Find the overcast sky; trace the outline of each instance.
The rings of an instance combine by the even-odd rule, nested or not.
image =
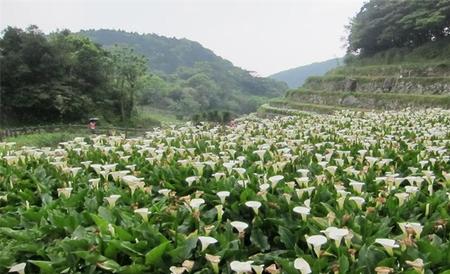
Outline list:
[[[357,13],[365,0],[246,0],[89,0],[0,0],[0,28],[4,29],[8,25],[23,27],[34,24],[47,33],[59,29],[67,28],[75,32],[81,29],[102,28],[118,29],[143,33],[154,33],[170,37],[185,38],[197,41],[217,54],[231,61],[236,65],[264,76],[283,70],[344,55],[345,51],[341,38],[345,35],[344,25]]]

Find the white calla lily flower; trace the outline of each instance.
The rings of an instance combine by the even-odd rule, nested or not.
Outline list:
[[[112,194],[114,195],[110,195],[110,196],[105,198],[107,201],[110,207],[114,207],[116,203],[116,201],[122,196],[120,195]]]
[[[302,220],[305,221],[306,221],[307,217],[310,213],[310,208],[308,207],[300,206],[296,206],[298,207],[294,207],[293,211],[296,213],[301,214]]]
[[[67,198],[69,198],[71,195],[73,188],[69,187],[65,187],[67,188],[59,188],[57,189],[58,195],[60,198],[61,196],[62,195]]]
[[[248,261],[244,262],[238,261],[232,261],[230,264],[230,269],[238,274],[244,274],[252,271],[252,265],[253,261]]]
[[[393,256],[393,248],[398,248],[399,246],[396,242],[395,240],[383,238],[377,238],[375,241],[375,243],[377,243],[383,246],[389,255]]]
[[[258,215],[258,210],[261,206],[262,205],[261,202],[257,201],[248,201],[244,204],[248,207],[253,209],[256,215]]]
[[[12,272],[16,272],[20,274],[25,274],[25,271],[26,263],[21,263],[14,265],[12,267],[11,266],[8,272],[10,273]]]
[[[189,204],[192,209],[199,209],[200,206],[205,203],[205,200],[201,198],[195,198],[191,200]]]
[[[321,246],[327,242],[327,238],[321,235],[312,235],[314,236],[310,236],[306,237],[306,240],[309,245],[312,246],[313,249],[318,258],[319,256],[320,258],[320,252]]]
[[[145,222],[149,221],[148,220],[148,215],[151,213],[148,208],[137,208],[139,209],[135,209],[134,212],[138,214],[142,217]]]
[[[271,183],[271,187],[274,188],[275,188],[278,183],[285,178],[283,177],[285,176],[280,175],[277,175],[273,176],[268,178],[268,179]]]
[[[248,224],[244,222],[238,221],[234,221],[230,223],[239,233],[243,233],[244,232],[247,227],[248,229]]]
[[[230,196],[230,192],[228,191],[220,191],[215,194],[220,198],[221,203],[223,204],[225,203],[225,199]]]
[[[207,236],[199,236],[198,239],[201,243],[202,247],[201,251],[205,251],[208,246],[212,244],[214,244],[218,242],[215,238]]]
[[[300,274],[307,274],[312,273],[311,267],[310,266],[308,262],[302,258],[297,258],[294,262],[294,267],[302,273]]]

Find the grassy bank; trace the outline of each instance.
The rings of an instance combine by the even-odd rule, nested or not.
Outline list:
[[[46,146],[54,147],[58,145],[58,143],[70,140],[76,137],[81,137],[88,136],[89,134],[88,130],[83,128],[65,128],[62,125],[59,130],[54,132],[44,132],[20,135],[16,137],[7,137],[2,141],[9,142],[15,142],[18,147],[25,146],[45,147]],[[132,120],[123,124],[118,123],[114,126],[120,127],[139,128],[147,128],[149,129],[163,125],[172,124],[178,124],[182,123],[173,113],[166,111],[145,106],[143,107],[138,107],[136,116],[132,118]],[[109,127],[115,127],[112,125],[108,124],[104,121],[100,120],[99,130]],[[132,136],[142,133],[138,133],[131,131],[127,133]],[[104,133],[104,130],[99,133]]]
[[[24,146],[47,147],[57,147],[58,143],[66,141],[71,140],[76,137],[81,137],[88,136],[88,132],[48,132],[46,133],[39,133],[26,135],[22,135],[17,137],[10,137],[5,139],[4,141],[9,142],[15,142],[18,147]]]
[[[149,106],[141,106],[137,107],[137,117],[136,119],[142,124],[146,122],[144,121],[156,121],[162,124],[178,124],[182,122],[178,119],[174,113],[166,110],[159,109]]]

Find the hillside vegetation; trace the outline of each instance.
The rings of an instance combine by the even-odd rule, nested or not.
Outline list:
[[[322,62],[318,62],[302,66],[279,72],[268,77],[273,79],[286,82],[290,88],[297,88],[303,85],[306,79],[311,76],[321,76],[330,70],[339,66],[343,64],[343,58],[336,58],[328,60]]]
[[[236,114],[252,112],[263,102],[270,98],[282,95],[287,88],[286,84],[267,78],[253,77],[249,72],[233,66],[230,62],[219,57],[196,42],[154,35],[142,35],[111,30],[89,31],[75,33],[65,30],[45,35],[36,25],[25,29],[9,27],[4,30],[0,39],[0,69],[2,73],[0,91],[0,123],[3,127],[37,123],[86,122],[89,117],[96,116],[104,123],[133,125],[138,126],[151,126],[155,124],[155,117],[149,117],[147,113],[168,113],[161,120],[170,119],[174,116],[181,120],[204,117],[222,121],[224,117],[232,118]],[[142,107],[155,109],[140,116]]]
[[[97,30],[82,30],[79,34],[88,37],[93,41],[107,47],[119,45],[131,47],[148,58],[149,64],[154,73],[173,74],[180,67],[192,67],[199,62],[223,62],[233,66],[230,62],[217,56],[210,50],[203,47],[200,43],[186,39],[171,38],[154,34],[141,34],[117,30],[103,29]]]
[[[375,109],[394,110],[408,107],[419,108],[439,107],[444,108],[450,108],[450,45],[449,26],[450,2],[437,0],[423,1],[388,1],[372,0],[365,4],[361,10],[351,21],[349,27],[350,33],[348,37],[348,53],[345,59],[345,65],[331,70],[324,75],[309,77],[301,88],[287,92],[286,98],[273,100],[259,110],[263,113],[281,113],[296,110],[319,112],[331,112],[342,109],[366,110]],[[388,32],[395,32],[398,37],[389,43],[383,40]],[[409,28],[410,18],[414,18],[415,28]],[[409,41],[400,40],[405,37],[415,37]]]
[[[215,110],[226,110],[237,113],[247,113],[256,110],[257,106],[269,98],[282,95],[287,88],[286,84],[268,78],[254,77],[247,71],[235,66],[230,62],[216,55],[210,50],[205,48],[196,42],[185,39],[169,38],[152,34],[142,34],[103,29],[101,30],[91,30],[79,32],[82,36],[86,36],[107,48],[117,45],[131,48],[148,59],[148,68],[152,73],[152,86],[142,90],[142,94],[140,104],[147,105],[170,110],[181,115],[190,115],[204,111]]]
[[[395,48],[415,48],[432,41],[438,41],[446,38],[450,32],[450,0],[429,0],[425,1],[417,0],[400,0],[396,1],[384,0],[371,0],[364,4],[360,11],[350,22],[348,28],[350,31],[347,41],[348,45],[348,52],[357,54],[362,57],[367,57],[377,53]]]
[[[91,116],[100,115],[114,119],[128,119],[131,115],[135,96],[148,73],[146,66],[142,66],[142,58],[131,52],[124,49],[114,48],[108,51],[95,44],[87,38],[75,35],[66,30],[46,36],[34,25],[24,30],[17,28],[9,27],[3,31],[3,35],[0,39],[1,58],[0,63],[1,74],[0,85],[1,99],[0,106],[0,122],[5,125],[80,121]]]

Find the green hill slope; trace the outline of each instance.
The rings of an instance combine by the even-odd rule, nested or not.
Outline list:
[[[309,77],[301,88],[290,90],[285,97],[271,101],[260,108],[262,113],[285,114],[300,114],[305,111],[322,112],[327,113],[342,109],[367,110],[371,109],[382,110],[394,110],[406,108],[431,108],[436,107],[450,109],[450,2],[446,0],[412,1],[406,0],[391,1],[370,0],[363,4],[358,14],[350,20],[348,28],[346,65],[333,69],[324,75]]]
[[[379,52],[369,57],[359,58],[347,56],[347,64],[331,70],[323,76],[314,76],[307,79],[302,87],[288,91],[285,98],[279,98],[271,101],[260,108],[260,113],[282,115],[300,115],[305,112],[330,113],[337,110],[350,109],[361,111],[373,109],[384,110],[396,110],[409,107],[416,108],[430,108],[435,107],[450,109],[450,37],[436,42],[430,42],[414,48],[395,48]]]
[[[151,70],[169,74],[175,73],[179,67],[192,67],[198,62],[219,62],[226,63],[232,67],[231,63],[217,56],[210,50],[205,48],[197,42],[191,41],[187,39],[183,39],[171,38],[154,34],[146,34],[142,35],[137,33],[104,29],[98,30],[89,30],[81,31],[80,34],[88,37],[92,40],[105,46],[121,45],[131,47],[148,58]]]
[[[323,75],[330,70],[335,68],[343,63],[343,58],[334,58],[326,61],[313,63],[308,65],[302,66],[279,72],[268,77],[273,79],[286,82],[289,88],[297,88],[303,85],[306,79],[311,76],[319,76]]]
[[[83,35],[104,46],[109,47],[115,45],[119,45],[131,47],[148,58],[151,71],[163,76],[168,75],[174,75],[185,80],[197,74],[204,73],[219,85],[226,92],[241,92],[249,94],[273,97],[281,95],[287,88],[285,84],[268,78],[252,76],[249,72],[233,65],[230,61],[224,59],[214,54],[214,52],[204,47],[197,42],[185,39],[170,38],[153,34],[145,34],[131,33],[123,31],[109,30],[100,29],[102,30],[89,30],[79,32]]]
[[[88,37],[95,42],[107,47],[111,47],[116,45],[130,47],[147,58],[150,70],[154,75],[152,79],[154,86],[143,92],[140,103],[144,105],[148,105],[170,111],[183,116],[196,114],[203,111],[224,110],[236,113],[248,113],[256,110],[258,106],[268,99],[283,95],[288,88],[285,83],[273,79],[253,76],[247,71],[235,66],[230,62],[216,55],[211,50],[204,48],[200,43],[184,39],[170,38],[153,34],[141,34],[122,31],[100,29],[102,30],[93,30],[81,31],[80,34]]]

